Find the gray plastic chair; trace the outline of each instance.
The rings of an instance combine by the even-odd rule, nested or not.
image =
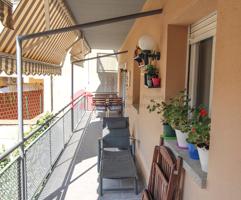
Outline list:
[[[103,118],[103,128],[102,137],[99,141],[98,145],[99,147],[98,162],[98,170],[100,174],[100,195],[103,196],[103,179],[133,179],[134,184],[133,188],[136,194],[138,193],[137,182],[137,173],[135,164],[134,160],[135,152],[135,142],[131,142],[132,139],[130,138],[128,118],[124,117],[117,117],[113,118]],[[113,190],[112,188],[107,190]]]

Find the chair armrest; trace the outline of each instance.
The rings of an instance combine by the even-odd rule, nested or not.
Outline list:
[[[99,138],[98,141],[98,154],[97,169],[99,173],[100,168],[100,164],[102,156],[102,151],[103,147],[102,149],[102,143],[103,139],[101,138]]]
[[[135,161],[135,157],[136,143],[135,145],[136,139],[133,137],[129,137],[129,138],[131,141],[131,146],[130,144],[131,148],[131,152],[133,156],[133,157]]]

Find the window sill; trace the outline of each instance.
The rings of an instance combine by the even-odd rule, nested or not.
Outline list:
[[[139,113],[139,104],[132,104],[132,106],[135,110],[137,113],[138,115]]]
[[[189,158],[188,151],[186,150],[181,149],[177,147],[176,140],[165,140],[164,142],[165,146],[169,147],[173,152],[176,155],[174,156],[179,156],[183,158],[183,166],[185,170],[189,175],[202,189],[206,188],[207,177],[207,173],[203,172],[201,169],[200,161],[198,160],[194,160]]]

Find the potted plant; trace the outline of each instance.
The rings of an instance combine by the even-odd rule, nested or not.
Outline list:
[[[197,146],[197,148],[201,164],[202,170],[206,172],[207,172],[208,168],[208,154],[209,150],[210,134],[210,126],[211,120],[208,114],[206,107],[202,105],[195,109],[194,110],[191,121],[191,129],[189,133],[188,142],[191,142]]]
[[[156,111],[158,115],[162,116],[161,117],[161,120],[163,124],[163,129],[164,137],[176,137],[174,129],[169,125],[170,117],[172,106],[170,103],[166,103],[162,101],[161,103],[158,102],[154,100],[150,100],[151,104],[147,106],[147,110],[148,108],[149,112],[153,112]]]
[[[190,124],[191,122],[191,127],[189,131],[187,140],[186,140],[188,144],[188,150],[189,156],[190,158],[195,160],[199,160],[199,156],[198,151],[196,145],[197,138],[196,129],[192,126],[195,126],[198,121],[199,121],[198,116],[196,111],[194,109],[191,111],[195,111],[195,112],[192,113],[192,118]]]
[[[153,87],[160,87],[160,78],[157,77],[159,76],[155,77],[152,77],[152,81]]]
[[[189,121],[188,116],[190,109],[189,105],[188,105],[190,100],[189,99],[187,95],[186,96],[185,91],[181,91],[177,96],[172,99],[171,98],[170,104],[171,102],[172,106],[170,117],[170,124],[175,130],[177,138],[178,147],[183,148],[187,148],[188,146],[186,140],[188,136],[188,133],[190,129]]]
[[[160,79],[158,77],[157,70],[155,66],[148,64],[150,65],[146,65],[145,68],[147,82],[147,86],[150,87],[159,87],[160,85]]]

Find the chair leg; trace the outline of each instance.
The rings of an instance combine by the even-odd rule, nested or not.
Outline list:
[[[138,184],[136,176],[134,179],[134,187],[135,193],[137,196],[138,192]]]
[[[99,190],[99,195],[102,196],[103,196],[103,179],[101,175],[100,176],[99,185],[100,183]]]

